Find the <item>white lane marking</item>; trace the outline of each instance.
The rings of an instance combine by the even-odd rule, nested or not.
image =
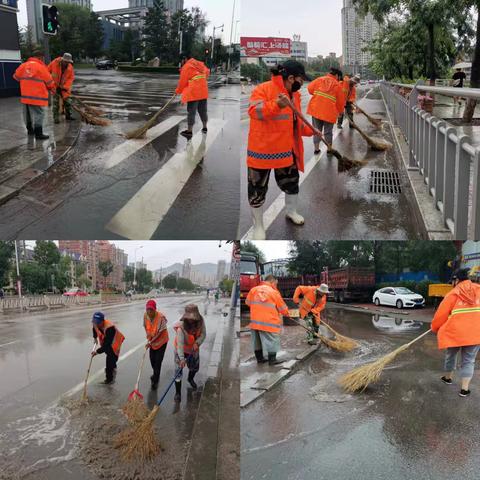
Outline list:
[[[137,139],[127,140],[114,148],[105,163],[105,168],[108,169],[118,164],[152,141],[157,137],[163,134],[178,124],[186,118],[185,116],[176,115],[170,117],[148,130],[144,139]]]
[[[16,340],[14,341],[9,342],[2,344],[0,344],[0,348],[4,346],[10,345],[18,342],[22,340]]]
[[[42,334],[38,334],[33,336],[32,336],[27,339],[21,339],[12,341],[2,344],[0,344],[0,348],[4,346],[27,341],[27,340],[30,341],[35,338],[42,336]]]
[[[208,122],[208,134],[197,133],[187,145],[186,151],[174,155],[129,201],[110,221],[105,228],[110,231],[129,239],[150,239],[171,207],[210,146],[224,127],[226,120],[214,119]]]

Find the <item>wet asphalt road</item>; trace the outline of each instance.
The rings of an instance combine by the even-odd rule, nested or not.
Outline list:
[[[94,480],[98,477],[88,470],[78,457],[75,446],[78,432],[73,429],[65,409],[58,407],[58,400],[78,384],[83,383],[92,345],[90,321],[94,308],[76,311],[2,318],[0,322],[0,422],[0,452],[8,457],[8,464],[18,464],[19,478],[30,480],[44,478]],[[150,390],[151,367],[147,358],[139,388],[151,409],[173,376],[175,369],[173,359],[173,323],[179,319],[186,303],[197,303],[206,321],[207,337],[201,348],[201,366],[198,376],[199,391],[194,392],[187,386],[185,373],[182,401],[179,406],[173,400],[173,387],[164,401],[156,422],[160,430],[161,441],[174,441],[184,445],[190,440],[206,376],[206,368],[211,353],[222,305],[204,304],[204,297],[181,296],[157,298],[158,308],[165,314],[169,322],[170,341],[165,354],[158,392]],[[144,331],[142,326],[144,302],[104,308],[105,316],[115,322],[126,338],[121,351],[122,356],[135,349],[129,356],[119,363],[116,383],[110,386],[101,385],[106,356],[100,355],[94,358],[88,390],[89,397],[95,401],[120,407],[125,403],[134,386],[145,342]],[[75,391],[71,398],[81,398],[81,387]],[[2,475],[6,465],[0,465],[0,478],[5,479]],[[167,472],[169,467],[160,465]]]
[[[472,382],[470,398],[460,398],[458,381],[449,387],[441,382],[443,353],[436,349],[436,338],[432,333],[405,352],[385,371],[378,383],[357,395],[345,394],[336,382],[342,374],[363,363],[371,361],[407,342],[429,328],[428,324],[408,324],[392,317],[349,312],[336,308],[328,312],[330,324],[340,332],[360,341],[361,349],[355,353],[342,354],[320,349],[284,382],[241,411],[242,445],[241,467],[243,480],[297,480],[304,479],[335,480],[382,479],[469,480],[478,479],[480,435],[477,426],[478,410],[480,406],[479,384],[480,374],[476,372]]]
[[[147,140],[125,140],[121,135],[140,126],[173,95],[178,77],[170,75],[136,74],[108,71],[79,70],[73,90],[84,101],[105,110],[112,123],[109,127],[83,125],[76,145],[67,157],[27,187],[18,195],[0,207],[0,229],[3,238],[73,238],[210,239],[215,232],[215,238],[236,238],[239,215],[239,147],[238,132],[239,86],[217,84],[210,86],[209,112],[210,127],[207,135],[200,134],[201,124],[197,116],[193,142],[188,142],[178,133],[186,128],[186,107],[176,102],[159,117],[159,124],[147,133]],[[142,219],[138,227],[129,228],[131,220]],[[142,226],[148,222],[148,228]]]
[[[350,239],[367,238],[381,240],[399,240],[420,238],[422,231],[411,214],[411,195],[405,184],[402,194],[376,194],[370,192],[370,179],[372,170],[388,170],[399,171],[399,161],[393,149],[387,152],[377,152],[370,150],[358,132],[351,131],[344,119],[343,130],[334,129],[334,147],[349,158],[368,161],[366,165],[347,172],[339,172],[336,159],[323,154],[308,175],[301,174],[299,211],[306,219],[305,225],[298,228],[285,219],[283,207],[284,202],[280,202],[279,213],[270,221],[266,239]],[[243,237],[251,226],[251,216],[247,196],[247,182],[245,154],[249,123],[247,110],[249,94],[241,95],[242,137],[241,210],[240,233]],[[358,93],[360,106],[377,118],[386,119],[385,109],[378,90],[367,87],[360,87]],[[368,135],[385,139],[393,143],[388,125],[383,125],[381,131],[372,127],[363,115],[355,114],[355,121]],[[264,212],[274,205],[280,192],[272,175],[265,205]],[[305,163],[316,161],[313,152],[313,140],[304,136]],[[305,113],[310,97],[305,87],[302,91],[302,108]],[[268,212],[266,218],[271,216]]]

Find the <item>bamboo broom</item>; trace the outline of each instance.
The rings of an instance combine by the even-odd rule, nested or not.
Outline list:
[[[365,390],[369,384],[378,381],[385,367],[390,363],[401,353],[407,349],[416,342],[432,331],[430,329],[408,343],[387,354],[375,361],[357,368],[342,376],[339,380],[339,384],[347,391],[351,393]]]
[[[381,126],[382,122],[381,120],[371,116],[357,105],[358,104],[353,104],[356,109],[357,109],[358,113],[363,114],[369,121],[371,123],[376,127],[378,128]]]
[[[156,121],[160,115],[170,104],[174,99],[175,99],[176,95],[175,92],[165,105],[160,109],[142,126],[136,129],[126,133],[124,136],[128,139],[138,139],[143,138],[148,130],[153,127]]]
[[[392,144],[384,139],[378,138],[374,138],[369,136],[358,127],[353,120],[349,120],[350,127],[358,131],[372,149],[376,151],[383,151],[388,150],[392,148]]]
[[[93,359],[94,356],[91,354],[95,351],[97,343],[95,342],[92,348],[92,352],[91,352],[89,364],[86,375],[84,383],[84,386],[81,400],[80,401],[80,405],[85,405],[88,403],[87,388],[88,380],[90,372]]]
[[[80,115],[82,120],[88,124],[102,126],[107,126],[111,124],[110,120],[92,114],[81,108],[76,104],[72,102],[72,108]]]
[[[358,347],[360,345],[356,341],[350,338],[340,334],[324,321],[320,319],[320,322],[335,335],[335,340],[339,341],[343,343],[345,347],[349,347],[349,349],[344,351],[350,351]]]
[[[327,145],[328,151],[338,159],[341,170],[349,170],[352,168],[362,166],[365,162],[357,160],[353,160],[343,155],[337,150],[332,147],[325,139],[321,133],[311,124],[299,110],[297,110],[293,103],[290,100],[288,105],[292,110],[302,121],[306,125],[315,132],[319,134],[321,141]]]
[[[70,98],[88,113],[96,116],[100,116],[105,115],[105,111],[96,107],[91,106],[84,102],[78,97],[72,94],[71,94]]]

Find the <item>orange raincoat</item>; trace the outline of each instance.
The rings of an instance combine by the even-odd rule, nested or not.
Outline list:
[[[17,68],[13,76],[14,79],[20,82],[21,98],[21,103],[26,104],[40,106],[48,106],[48,90],[55,92],[55,84],[47,67],[41,60],[35,57],[31,57]]]
[[[461,282],[453,289],[448,293],[440,304],[432,322],[431,327],[433,332],[437,332],[438,349],[445,349],[451,347],[455,347],[476,345],[480,345],[480,285],[472,283],[469,279]]]
[[[61,88],[62,90],[61,94],[63,99],[70,97],[73,83],[74,79],[74,70],[73,66],[70,62],[62,73],[61,65],[62,57],[57,57],[48,65],[48,69],[52,76],[57,88]]]
[[[208,85],[207,81],[210,71],[203,62],[197,60],[192,58],[185,63],[181,69],[180,74],[180,78],[175,93],[182,95],[182,103],[186,103],[194,101],[203,100],[208,98]]]
[[[247,162],[248,167],[260,169],[284,168],[293,165],[294,161],[300,171],[304,172],[304,150],[302,136],[313,136],[313,131],[297,118],[289,107],[279,108],[276,101],[280,93],[290,95],[285,88],[281,75],[273,76],[271,81],[265,82],[257,86],[252,93],[248,112],[250,117],[250,125],[248,141]],[[299,111],[301,110],[301,99],[300,92],[295,92],[292,97],[294,104]]]
[[[320,77],[312,81],[308,86],[308,90],[312,97],[308,106],[307,113],[313,117],[331,123],[335,123],[339,114],[344,111],[345,103],[345,97],[343,92],[342,85],[333,74],[327,74],[326,76]]]

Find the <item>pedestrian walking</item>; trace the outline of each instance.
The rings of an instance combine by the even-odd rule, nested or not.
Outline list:
[[[157,306],[155,300],[148,300],[146,304],[146,311],[144,314],[143,324],[146,332],[147,342],[146,348],[150,349],[149,354],[151,366],[153,370],[153,374],[150,378],[151,382],[151,389],[156,390],[158,386],[162,364],[169,339],[167,327],[167,318],[159,311],[157,311]]]
[[[338,118],[337,128],[341,129],[343,128],[344,114],[346,114],[348,119],[353,122],[354,104],[356,100],[356,90],[357,86],[360,82],[361,77],[357,74],[352,78],[344,77],[342,90],[345,96],[345,109],[340,114]]]
[[[194,391],[198,388],[194,378],[200,367],[200,354],[199,349],[206,337],[206,328],[204,320],[198,309],[198,305],[190,304],[185,307],[183,317],[177,322],[173,326],[175,332],[174,347],[174,358],[177,368],[182,369],[188,366],[188,382]],[[181,395],[182,377],[181,375],[176,378],[175,383],[176,390],[175,401],[181,402]]]
[[[57,57],[48,65],[48,69],[55,83],[56,89],[53,99],[53,111],[54,123],[60,123],[60,116],[63,103],[63,108],[65,112],[65,117],[67,121],[75,120],[72,115],[71,92],[72,87],[75,76],[74,72],[72,55],[69,53],[64,53],[62,57]]]
[[[0,288],[0,300],[4,300],[3,299],[5,295],[3,288]]]
[[[207,112],[208,90],[208,78],[210,71],[204,63],[190,56],[186,56],[182,61],[180,73],[180,78],[175,93],[182,95],[181,99],[182,103],[186,103],[188,116],[187,121],[187,129],[180,133],[188,139],[192,138],[193,132],[192,132],[197,111],[203,124],[202,133],[207,133],[208,114]]]
[[[45,107],[48,107],[48,92],[55,92],[55,83],[44,61],[44,52],[40,48],[36,48],[30,57],[16,69],[13,78],[20,83],[21,98],[20,100],[24,107],[24,119],[26,126],[28,135],[34,135],[37,140],[44,140],[50,137],[43,133],[43,127],[45,111]]]
[[[288,106],[292,100],[297,110],[301,111],[301,96],[299,91],[304,81],[309,79],[302,64],[293,60],[289,60],[272,68],[272,79],[259,85],[252,92],[248,111],[250,118],[247,155],[248,177],[248,197],[253,219],[253,238],[259,240],[265,239],[266,235],[263,220],[263,207],[266,197],[271,172],[273,168],[277,185],[285,194],[286,217],[296,225],[303,225],[305,221],[303,216],[298,213],[299,181],[299,172],[304,172],[304,150],[302,136],[312,136],[314,132],[303,124]]]
[[[311,344],[316,344],[318,339],[313,332],[318,334],[320,325],[321,313],[325,308],[329,291],[328,285],[322,284],[319,286],[309,286],[299,285],[295,290],[293,300],[296,304],[299,304],[299,312],[300,318],[305,320],[310,331],[311,332],[307,332],[307,341]]]
[[[463,88],[464,86],[464,82],[466,79],[466,75],[461,68],[457,68],[455,72],[452,77],[452,86],[455,88]],[[462,104],[461,99],[461,97],[457,96],[453,97],[455,105],[458,101],[459,106],[460,105]]]
[[[246,299],[246,303],[250,308],[250,322],[249,326],[251,333],[252,345],[258,365],[268,361],[269,365],[276,365],[284,362],[275,358],[280,348],[280,335],[283,329],[283,320],[282,316],[289,316],[289,311],[277,287],[278,281],[273,275],[268,275],[260,285],[251,289],[248,294]],[[263,351],[268,353],[268,360],[264,358]]]
[[[437,333],[438,349],[446,349],[444,366],[445,374],[441,379],[446,384],[452,384],[453,374],[456,368],[458,357],[460,357],[460,368],[459,373],[461,380],[461,389],[459,394],[462,398],[470,395],[469,385],[473,375],[476,357],[480,347],[480,285],[473,283],[469,278],[469,269],[459,269],[452,275],[452,283],[454,287],[444,298],[437,309],[431,325],[432,331]]]
[[[343,74],[339,69],[331,68],[329,73],[312,81],[308,86],[308,90],[312,97],[308,106],[307,113],[312,116],[312,120],[313,126],[323,133],[328,144],[332,146],[333,138],[333,127],[337,121],[339,114],[344,110],[345,104],[345,99],[340,81],[343,79]],[[320,136],[314,136],[314,152],[316,155],[320,153]],[[326,152],[330,155],[330,150]]]
[[[106,364],[105,373],[106,377],[103,383],[106,384],[110,384],[114,382],[116,374],[117,362],[119,357],[121,345],[125,339],[125,337],[111,321],[105,319],[103,312],[95,312],[92,319],[93,329],[93,337],[99,343],[100,347],[92,352],[92,356],[104,353],[106,354]]]

